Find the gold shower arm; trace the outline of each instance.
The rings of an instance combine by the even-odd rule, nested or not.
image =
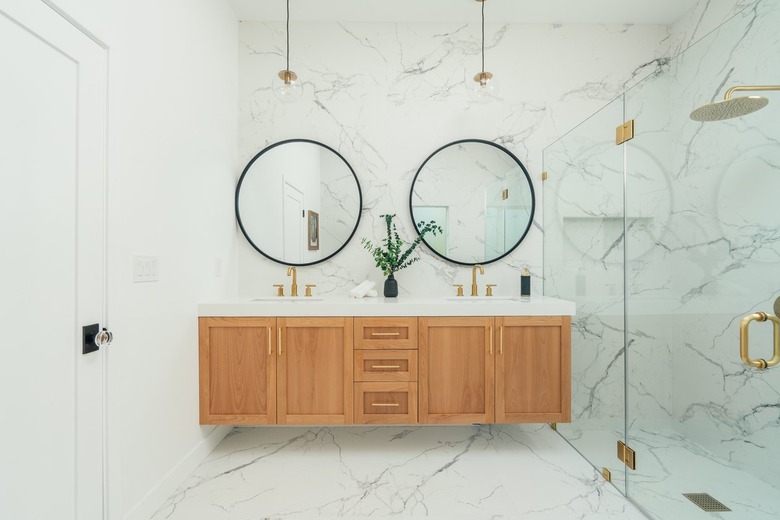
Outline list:
[[[745,364],[754,368],[763,369],[772,367],[780,363],[780,320],[777,316],[760,312],[745,316],[741,321],[740,328],[740,355],[742,360]],[[749,333],[748,329],[749,325],[752,321],[760,321],[758,322],[771,321],[773,324],[773,357],[769,360],[758,358],[754,360],[750,358],[749,351]]]
[[[737,86],[729,88],[724,96],[724,100],[732,99],[732,93],[740,91],[771,91],[780,90],[780,85],[745,85],[743,86]]]

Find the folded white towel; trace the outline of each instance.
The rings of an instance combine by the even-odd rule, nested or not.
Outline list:
[[[373,290],[368,291],[365,296],[367,297],[371,297],[371,298],[379,296],[377,291],[372,289]]]
[[[368,280],[366,280],[351,290],[350,291],[350,295],[355,298],[361,298],[367,295],[368,292],[372,290],[375,286],[375,282]]]

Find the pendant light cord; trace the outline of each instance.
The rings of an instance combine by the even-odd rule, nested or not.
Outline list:
[[[482,0],[481,4],[482,4],[481,8],[482,18],[482,72],[484,75],[485,69],[485,19],[484,14],[485,0]]]
[[[286,70],[290,71],[289,58],[289,50],[290,46],[289,41],[289,32],[290,10],[290,0],[287,0],[287,8],[286,31],[287,46],[286,59]]]

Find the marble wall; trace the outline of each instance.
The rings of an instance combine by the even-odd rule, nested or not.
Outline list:
[[[537,195],[537,213],[527,238],[511,255],[487,267],[482,283],[498,283],[496,294],[519,294],[520,269],[528,263],[533,275],[533,293],[541,293],[542,249],[541,150],[600,106],[617,96],[628,84],[647,74],[668,51],[670,28],[661,26],[557,25],[501,25],[490,23],[489,10],[486,31],[486,68],[500,80],[500,101],[480,104],[470,98],[463,79],[479,71],[480,33],[477,17],[474,24],[290,23],[291,67],[306,85],[303,99],[292,105],[281,104],[271,95],[271,79],[285,64],[284,24],[274,23],[242,23],[240,27],[239,126],[239,159],[244,163],[270,143],[297,137],[318,140],[338,150],[352,165],[362,186],[364,211],[354,239],[340,254],[323,264],[299,269],[300,283],[316,283],[321,294],[342,295],[367,277],[381,284],[382,276],[360,244],[360,238],[381,239],[384,235],[382,214],[398,213],[402,236],[414,238],[409,211],[409,192],[416,170],[433,151],[449,142],[466,138],[486,139],[504,145],[524,163],[534,182]],[[445,262],[422,247],[420,261],[397,274],[401,295],[451,295],[451,283],[469,283],[469,269]],[[238,266],[240,295],[271,295],[272,284],[285,282],[284,268],[262,257],[240,237]],[[612,127],[602,129],[611,135]]]

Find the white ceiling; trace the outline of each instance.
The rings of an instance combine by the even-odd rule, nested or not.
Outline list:
[[[485,7],[486,23],[568,23],[667,24],[676,20],[695,5],[696,0],[487,0]],[[480,4],[474,0],[290,0],[291,21],[368,22],[449,22],[474,23],[479,21]],[[286,0],[228,0],[240,21],[283,21],[286,16]]]

